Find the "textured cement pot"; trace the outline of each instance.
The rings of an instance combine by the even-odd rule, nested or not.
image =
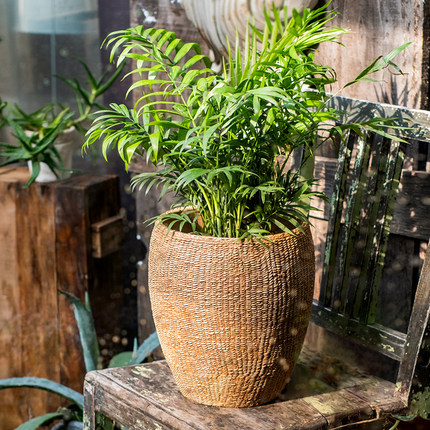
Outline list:
[[[256,241],[238,241],[234,239],[198,236],[167,229],[161,222],[155,226],[151,237],[149,259],[149,285],[153,314],[162,349],[178,386],[183,395],[199,403],[226,407],[248,407],[266,403],[278,396],[288,382],[301,348],[309,321],[314,287],[314,248],[309,226],[304,225],[305,235],[295,229],[295,236],[284,233],[271,236],[265,247]]]

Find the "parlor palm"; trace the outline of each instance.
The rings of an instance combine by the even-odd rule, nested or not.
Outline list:
[[[331,67],[320,65],[314,61],[315,48],[322,43],[336,41],[346,30],[328,25],[335,15],[324,7],[314,11],[307,9],[300,15],[294,11],[292,20],[284,22],[279,11],[266,12],[266,26],[262,32],[250,25],[244,46],[235,45],[223,63],[221,73],[215,72],[209,59],[202,54],[198,44],[182,42],[173,32],[160,29],[137,27],[112,33],[105,43],[111,47],[111,58],[119,66],[127,59],[135,60],[135,66],[131,72],[136,77],[128,92],[135,91],[141,94],[131,110],[124,105],[112,104],[109,110],[100,111],[88,134],[87,147],[102,138],[105,158],[109,149],[115,145],[127,168],[135,156],[144,156],[157,167],[156,172],[137,175],[133,179],[133,185],[149,189],[155,185],[162,186],[162,194],[168,190],[177,196],[177,204],[189,209],[164,215],[181,228],[188,224],[195,233],[221,237],[260,238],[277,230],[289,231],[307,221],[311,198],[319,194],[314,192],[313,160],[316,146],[337,135],[342,138],[348,127],[358,132],[365,127],[384,134],[388,119],[377,119],[362,124],[335,125],[340,113],[328,107],[330,85],[336,82],[336,73]],[[391,61],[405,45],[383,58],[378,58],[351,83],[367,79],[369,74],[389,66],[396,67]]]

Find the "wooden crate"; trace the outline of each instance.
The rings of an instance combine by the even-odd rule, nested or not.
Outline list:
[[[85,290],[89,292],[99,336],[118,326],[121,306],[121,252],[119,248],[121,231],[118,227],[120,204],[118,177],[112,176],[79,175],[63,181],[44,184],[35,183],[27,189],[22,188],[28,178],[28,170],[24,168],[2,168],[0,173],[0,343],[2,352],[0,356],[0,378],[27,376],[47,377],[82,392],[84,372],[81,347],[72,309],[70,303],[58,290],[67,291],[83,299]],[[12,429],[31,417],[44,413],[55,411],[61,400],[56,396],[32,389],[7,389],[0,392],[0,427],[4,430]],[[110,244],[116,241],[116,247],[103,248],[103,244]],[[98,246],[93,250],[92,243]]]

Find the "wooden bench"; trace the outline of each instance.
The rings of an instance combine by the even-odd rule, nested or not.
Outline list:
[[[363,138],[351,133],[340,148],[337,164],[321,157],[316,170],[321,173],[321,185],[330,195],[329,203],[321,206],[322,212],[311,214],[314,218],[317,257],[320,267],[311,323],[306,341],[290,383],[278,399],[270,404],[253,408],[236,409],[212,407],[195,404],[180,394],[165,361],[92,372],[87,375],[85,386],[85,429],[106,428],[112,422],[131,429],[326,429],[364,422],[369,429],[372,423],[379,429],[384,415],[402,412],[410,400],[412,383],[423,338],[429,323],[430,301],[430,250],[425,251],[430,235],[430,171],[429,167],[430,113],[351,99],[335,98],[332,103],[346,111],[345,119],[373,117],[375,113],[410,120],[411,130],[399,132],[411,145],[369,134]],[[412,302],[392,298],[395,291],[402,291],[407,283]],[[414,285],[408,281],[420,278]]]

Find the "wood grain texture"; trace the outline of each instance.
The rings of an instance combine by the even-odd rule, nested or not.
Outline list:
[[[394,383],[377,378],[369,378],[367,382],[359,386],[355,386],[346,388],[347,391],[359,397],[368,403],[372,409],[377,410],[380,408],[389,413],[399,413],[408,406],[396,394],[397,387]]]
[[[430,207],[430,173],[419,171],[403,171],[401,181],[399,192],[393,217],[392,233],[406,236],[423,240],[427,240],[430,236],[430,219],[429,215]]]
[[[84,300],[84,293],[88,291],[98,336],[102,336],[113,331],[119,324],[122,301],[121,291],[121,250],[103,259],[93,260],[92,253],[92,236],[91,225],[118,214],[119,206],[118,178],[114,176],[97,177],[90,175],[80,175],[58,183],[55,189],[56,207],[55,213],[57,269],[57,281],[58,289],[68,292]],[[82,352],[72,306],[66,297],[60,295],[58,301],[60,318],[59,337],[63,353],[61,359],[62,378],[73,381],[72,388],[82,392],[83,384],[83,375],[73,374],[73,363],[82,361]]]
[[[126,427],[130,430],[153,429],[201,430],[212,429],[254,429],[258,430],[315,429],[324,429],[376,418],[387,412],[403,409],[405,404],[393,398],[395,384],[361,374],[351,368],[340,366],[328,356],[323,356],[311,350],[305,350],[302,355],[301,366],[306,367],[307,373],[294,375],[284,394],[270,404],[251,408],[220,408],[196,404],[181,395],[164,360],[142,365],[92,372],[87,374],[85,387],[86,423],[88,430],[94,430],[98,415],[103,415]],[[300,392],[302,384],[314,379],[331,381],[332,387],[323,388],[319,386],[320,391],[313,395]],[[336,388],[336,384],[328,375],[335,375],[342,386]]]
[[[345,46],[327,43],[319,46],[316,57],[319,62],[332,66],[337,72],[340,83],[333,88],[334,92],[353,79],[375,59],[381,55],[385,55],[402,44],[413,41],[411,45],[393,61],[398,64],[405,74],[399,75],[392,74],[387,70],[375,76],[378,82],[365,82],[356,84],[342,91],[342,95],[407,106],[411,108],[419,108],[423,105],[421,99],[427,92],[422,86],[422,64],[426,61],[423,57],[426,50],[423,44],[423,32],[424,24],[423,2],[419,0],[414,0],[407,2],[399,0],[377,0],[373,1],[359,0],[352,2],[341,0],[334,0],[329,7],[340,12],[331,24],[350,29],[350,33],[342,36],[340,40]]]
[[[17,240],[19,284],[20,293],[22,324],[22,343],[23,375],[36,376],[53,379],[57,381],[61,380],[59,368],[57,362],[59,349],[58,344],[58,311],[57,306],[55,238],[55,227],[53,190],[50,186],[41,183],[23,190],[20,183],[17,198]],[[44,392],[37,392],[33,390],[28,397],[28,404],[31,411],[55,410],[59,403],[59,399]]]
[[[343,424],[371,419],[375,417],[374,411],[368,403],[352,393],[345,390],[341,390],[336,392],[327,393],[312,397],[304,398],[304,401],[318,410],[327,421],[329,428],[339,426]]]
[[[0,245],[1,249],[0,268],[0,335],[2,352],[0,356],[0,378],[15,377],[23,375],[23,359],[20,346],[22,339],[22,321],[20,297],[17,250],[15,246],[17,233],[16,202],[18,189],[21,180],[26,180],[28,173],[11,179],[5,175],[11,168],[0,168]],[[12,391],[8,390],[0,390],[0,421],[5,429],[13,429],[19,424],[21,419],[27,415],[26,401],[29,394],[28,390],[21,389]]]
[[[122,215],[117,215],[92,224],[91,227],[92,256],[95,258],[102,258],[121,249],[121,245],[124,237],[124,220]]]
[[[160,361],[147,365],[93,372],[88,374],[86,378],[86,386],[91,386],[85,392],[87,397],[93,395],[94,409],[124,425],[130,430],[143,429],[169,428],[173,429],[213,429],[228,428],[264,430],[275,429],[296,429],[300,428],[319,429],[325,425],[326,421],[313,407],[301,400],[297,400],[252,408],[222,408],[199,405],[192,402],[181,395],[174,382],[169,369],[164,361]]]
[[[118,214],[119,208],[118,186],[116,177],[104,177],[96,178],[90,175],[61,182],[42,184],[36,183],[26,189],[22,189],[29,176],[27,168],[0,169],[0,209],[2,215],[0,225],[0,343],[2,347],[0,362],[0,377],[38,376],[54,380],[79,391],[82,389],[85,372],[79,337],[71,307],[64,297],[58,295],[58,289],[66,290],[82,298],[86,290],[97,297],[104,330],[110,330],[120,316],[120,304],[109,296],[121,286],[121,269],[116,262],[99,258],[97,268],[91,264],[91,223],[101,221],[101,217]],[[61,405],[61,399],[56,395],[33,389],[0,390],[0,427],[5,430],[12,430],[31,417],[54,411]]]

